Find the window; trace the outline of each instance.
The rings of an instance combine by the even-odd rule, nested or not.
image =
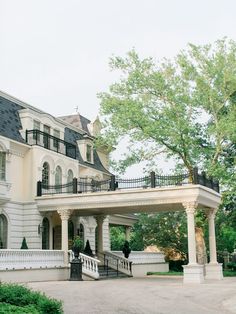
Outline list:
[[[1,214],[0,217],[0,249],[6,249],[7,247],[7,235],[8,225],[7,220],[5,216],[6,215]]]
[[[55,178],[56,192],[59,193],[61,192],[62,176],[62,171],[60,166],[57,166],[56,169],[55,174]]]
[[[67,190],[70,194],[71,193],[73,192],[73,174],[72,170],[68,170],[67,181],[68,185]]]
[[[44,147],[48,149],[50,148],[50,140],[49,136],[50,132],[50,127],[46,125],[45,124],[43,130],[44,134],[43,139]]]
[[[36,120],[33,120],[33,130],[40,130],[40,122]],[[34,132],[33,135],[33,139],[37,141],[39,137],[37,132]]]
[[[50,226],[48,218],[44,217],[42,224],[43,228],[42,235],[42,249],[49,249],[49,228]]]
[[[60,131],[55,129],[54,128],[53,135],[55,138],[53,140],[53,147],[57,149],[58,151],[59,145],[59,141],[56,139],[60,139]]]
[[[68,220],[68,248],[71,249],[72,247],[73,242],[74,238],[74,225],[72,221],[70,220]]]
[[[44,186],[48,186],[49,184],[49,169],[50,171],[49,165],[46,161],[43,165],[42,176],[42,185]]]
[[[84,246],[84,228],[83,224],[80,223],[79,225],[79,229],[77,230],[77,234],[80,238],[82,241]]]
[[[88,144],[86,146],[86,159],[88,162],[92,162],[92,146]]]
[[[1,181],[5,181],[6,179],[6,153],[4,152],[0,152],[0,179]]]

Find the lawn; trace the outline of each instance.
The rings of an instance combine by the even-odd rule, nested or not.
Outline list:
[[[170,271],[168,272],[148,272],[147,275],[161,275],[166,276],[164,275],[169,276],[183,276],[183,272]],[[236,276],[236,271],[228,270],[223,270],[223,276],[226,277],[232,277]]]

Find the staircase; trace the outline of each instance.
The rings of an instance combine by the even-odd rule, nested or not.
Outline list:
[[[130,275],[124,273],[116,270],[108,266],[109,267],[102,265],[100,266],[98,266],[99,280],[112,279],[117,279],[130,277]]]

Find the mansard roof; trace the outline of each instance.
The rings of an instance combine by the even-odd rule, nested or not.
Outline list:
[[[46,114],[44,112],[10,96],[1,92],[0,95],[0,135],[22,143],[26,143],[23,137],[21,136],[20,131],[22,128],[21,122],[19,114],[19,110],[29,108],[38,112]],[[83,139],[85,135],[91,136],[88,127],[90,120],[80,115],[79,116],[80,121],[80,125],[76,126],[75,124],[69,122],[68,119],[61,119],[69,116],[57,118],[53,117],[57,121],[64,124],[65,128],[64,139],[67,142],[74,144],[76,147],[76,158],[80,164],[85,166],[91,168],[110,174],[110,172],[106,169],[104,167],[95,149],[94,152],[94,164],[89,163],[83,160],[77,145],[76,140]],[[78,127],[78,131],[76,130]]]

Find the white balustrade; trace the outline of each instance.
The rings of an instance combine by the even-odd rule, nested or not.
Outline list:
[[[98,264],[101,261],[97,259],[89,256],[82,253],[80,253],[79,256],[82,262],[83,262],[82,266],[82,270],[83,274],[87,275],[95,279],[99,279]],[[74,255],[73,251],[69,251],[69,257],[71,263],[72,259],[73,261]]]
[[[118,266],[118,270],[122,272],[130,275],[131,273],[131,260],[128,259],[122,256],[123,255],[115,254],[118,252],[104,252],[105,256],[105,262],[104,260],[105,264],[107,260],[107,262],[109,267],[110,267],[117,270],[117,266]]]
[[[32,250],[26,249],[28,250],[20,249],[0,249],[0,270],[23,269],[51,268],[58,267],[64,267],[64,252],[60,250]]]
[[[131,261],[132,261],[133,264],[148,264],[165,263],[164,254],[161,252],[154,252],[136,251],[132,251],[129,256],[128,260]],[[123,255],[124,254],[120,251],[112,251],[112,254],[122,257]]]

